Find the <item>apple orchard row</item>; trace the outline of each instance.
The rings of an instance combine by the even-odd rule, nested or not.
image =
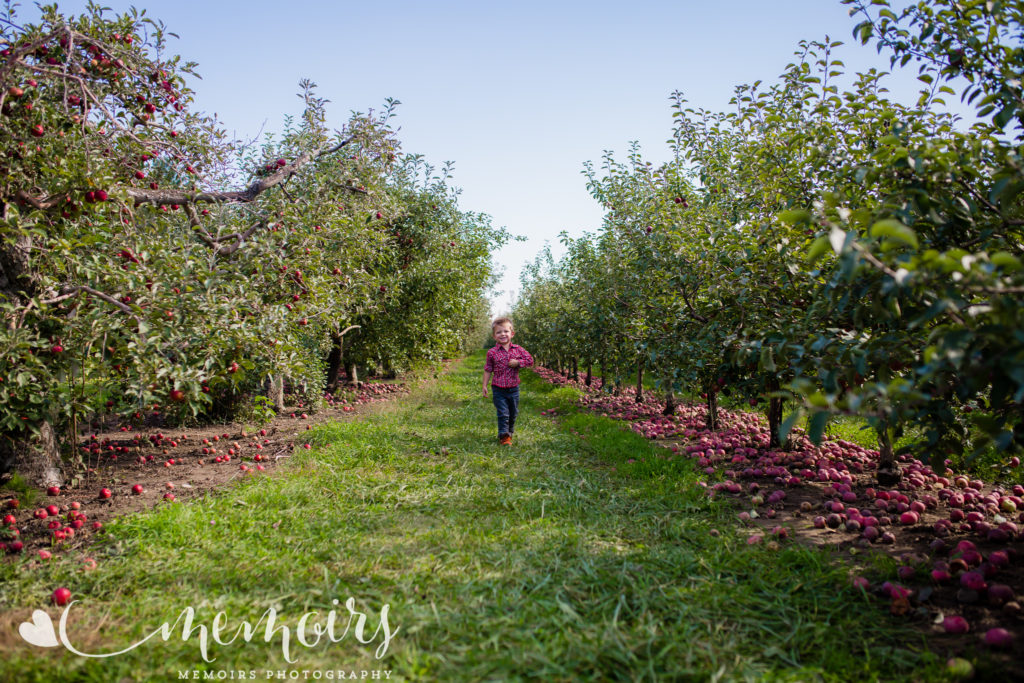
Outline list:
[[[258,145],[231,141],[213,118],[203,114],[189,85],[194,66],[168,51],[164,27],[133,12],[118,17],[94,9],[74,18],[47,7],[37,25],[4,24],[0,57],[0,200],[4,241],[0,247],[0,432],[0,464],[42,484],[60,484],[74,466],[66,460],[78,430],[106,414],[176,422],[186,418],[231,419],[251,410],[254,396],[265,394],[281,410],[285,386],[311,402],[364,368],[392,372],[457,354],[473,339],[488,314],[484,293],[493,276],[490,253],[508,237],[484,216],[459,209],[447,167],[435,168],[418,155],[403,153],[391,123],[397,102],[389,100],[382,110],[354,114],[332,129],[325,103],[311,82],[300,83],[303,111]]]
[[[947,458],[1004,464],[1024,443],[1024,266],[1024,158],[1024,95],[1019,77],[1023,55],[1013,37],[1022,20],[1022,9],[1005,3],[976,3],[965,13],[952,0],[916,3],[896,12],[885,2],[843,0],[857,19],[853,37],[890,57],[893,69],[913,68],[923,86],[917,101],[908,105],[889,98],[881,71],[845,75],[838,41],[801,41],[796,57],[775,82],[738,86],[727,114],[695,108],[678,91],[672,98],[671,162],[654,166],[635,144],[624,161],[611,154],[586,167],[587,187],[606,213],[600,230],[577,238],[563,237],[564,256],[543,253],[526,272],[523,291],[514,310],[518,339],[550,367],[591,382],[598,368],[609,390],[625,381],[653,379],[672,413],[677,391],[700,398],[707,404],[708,427],[718,428],[718,398],[764,407],[773,446],[783,445],[795,425],[804,423],[816,443],[835,419],[858,418],[874,429],[880,453],[879,479],[886,485],[899,479],[896,453],[904,436],[918,455],[939,468]],[[944,97],[972,104],[979,121],[971,125],[946,112]]]

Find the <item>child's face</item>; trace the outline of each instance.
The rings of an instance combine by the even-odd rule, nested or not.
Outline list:
[[[514,336],[514,331],[511,325],[506,323],[496,326],[493,330],[494,339],[501,345],[508,344]]]

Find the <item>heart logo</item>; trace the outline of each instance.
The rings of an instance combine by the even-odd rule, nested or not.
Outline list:
[[[31,622],[24,622],[19,625],[19,633],[25,641],[32,645],[40,647],[56,647],[59,643],[51,619],[48,613],[42,610],[38,609],[33,612]]]

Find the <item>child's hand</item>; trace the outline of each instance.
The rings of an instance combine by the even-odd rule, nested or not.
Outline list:
[[[508,364],[510,368],[517,368],[520,366],[520,362],[516,359],[512,359],[508,361]]]
[[[484,398],[487,398],[488,396],[488,392],[486,388],[483,388],[482,390],[482,394]]]

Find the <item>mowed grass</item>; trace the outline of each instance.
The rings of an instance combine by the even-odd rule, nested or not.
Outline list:
[[[313,680],[314,672],[390,670],[390,680],[755,680],[806,681],[939,680],[943,673],[918,636],[848,585],[848,575],[820,553],[785,542],[778,549],[748,545],[734,526],[735,510],[707,500],[689,463],[667,459],[645,441],[611,420],[574,412],[572,389],[555,389],[526,372],[516,442],[510,449],[496,445],[493,405],[479,394],[483,355],[477,353],[440,380],[373,415],[312,431],[314,449],[297,455],[274,476],[254,478],[205,499],[171,505],[109,525],[109,541],[92,551],[100,567],[84,573],[69,559],[30,572],[3,564],[1,670],[4,680],[53,681],[181,680],[182,671],[241,672],[274,681],[279,671],[298,671],[297,680]],[[244,619],[255,623],[270,606],[292,631],[291,664],[282,657],[280,630],[269,643],[262,636],[209,647],[213,662],[204,663],[196,637],[183,641],[180,624],[165,643],[159,636],[123,655],[95,660],[23,644],[14,629],[61,584],[79,600],[69,617],[71,639],[79,650],[96,653],[124,648],[193,606],[196,624],[212,625],[216,612],[224,612],[226,641]],[[338,615],[337,636],[349,620],[346,598],[369,617],[363,645],[352,634],[308,648],[294,641],[298,619],[312,610],[306,634],[333,609]],[[373,637],[386,603],[390,630],[398,629],[381,660],[376,657],[383,636]],[[558,418],[539,414],[554,407]]]

